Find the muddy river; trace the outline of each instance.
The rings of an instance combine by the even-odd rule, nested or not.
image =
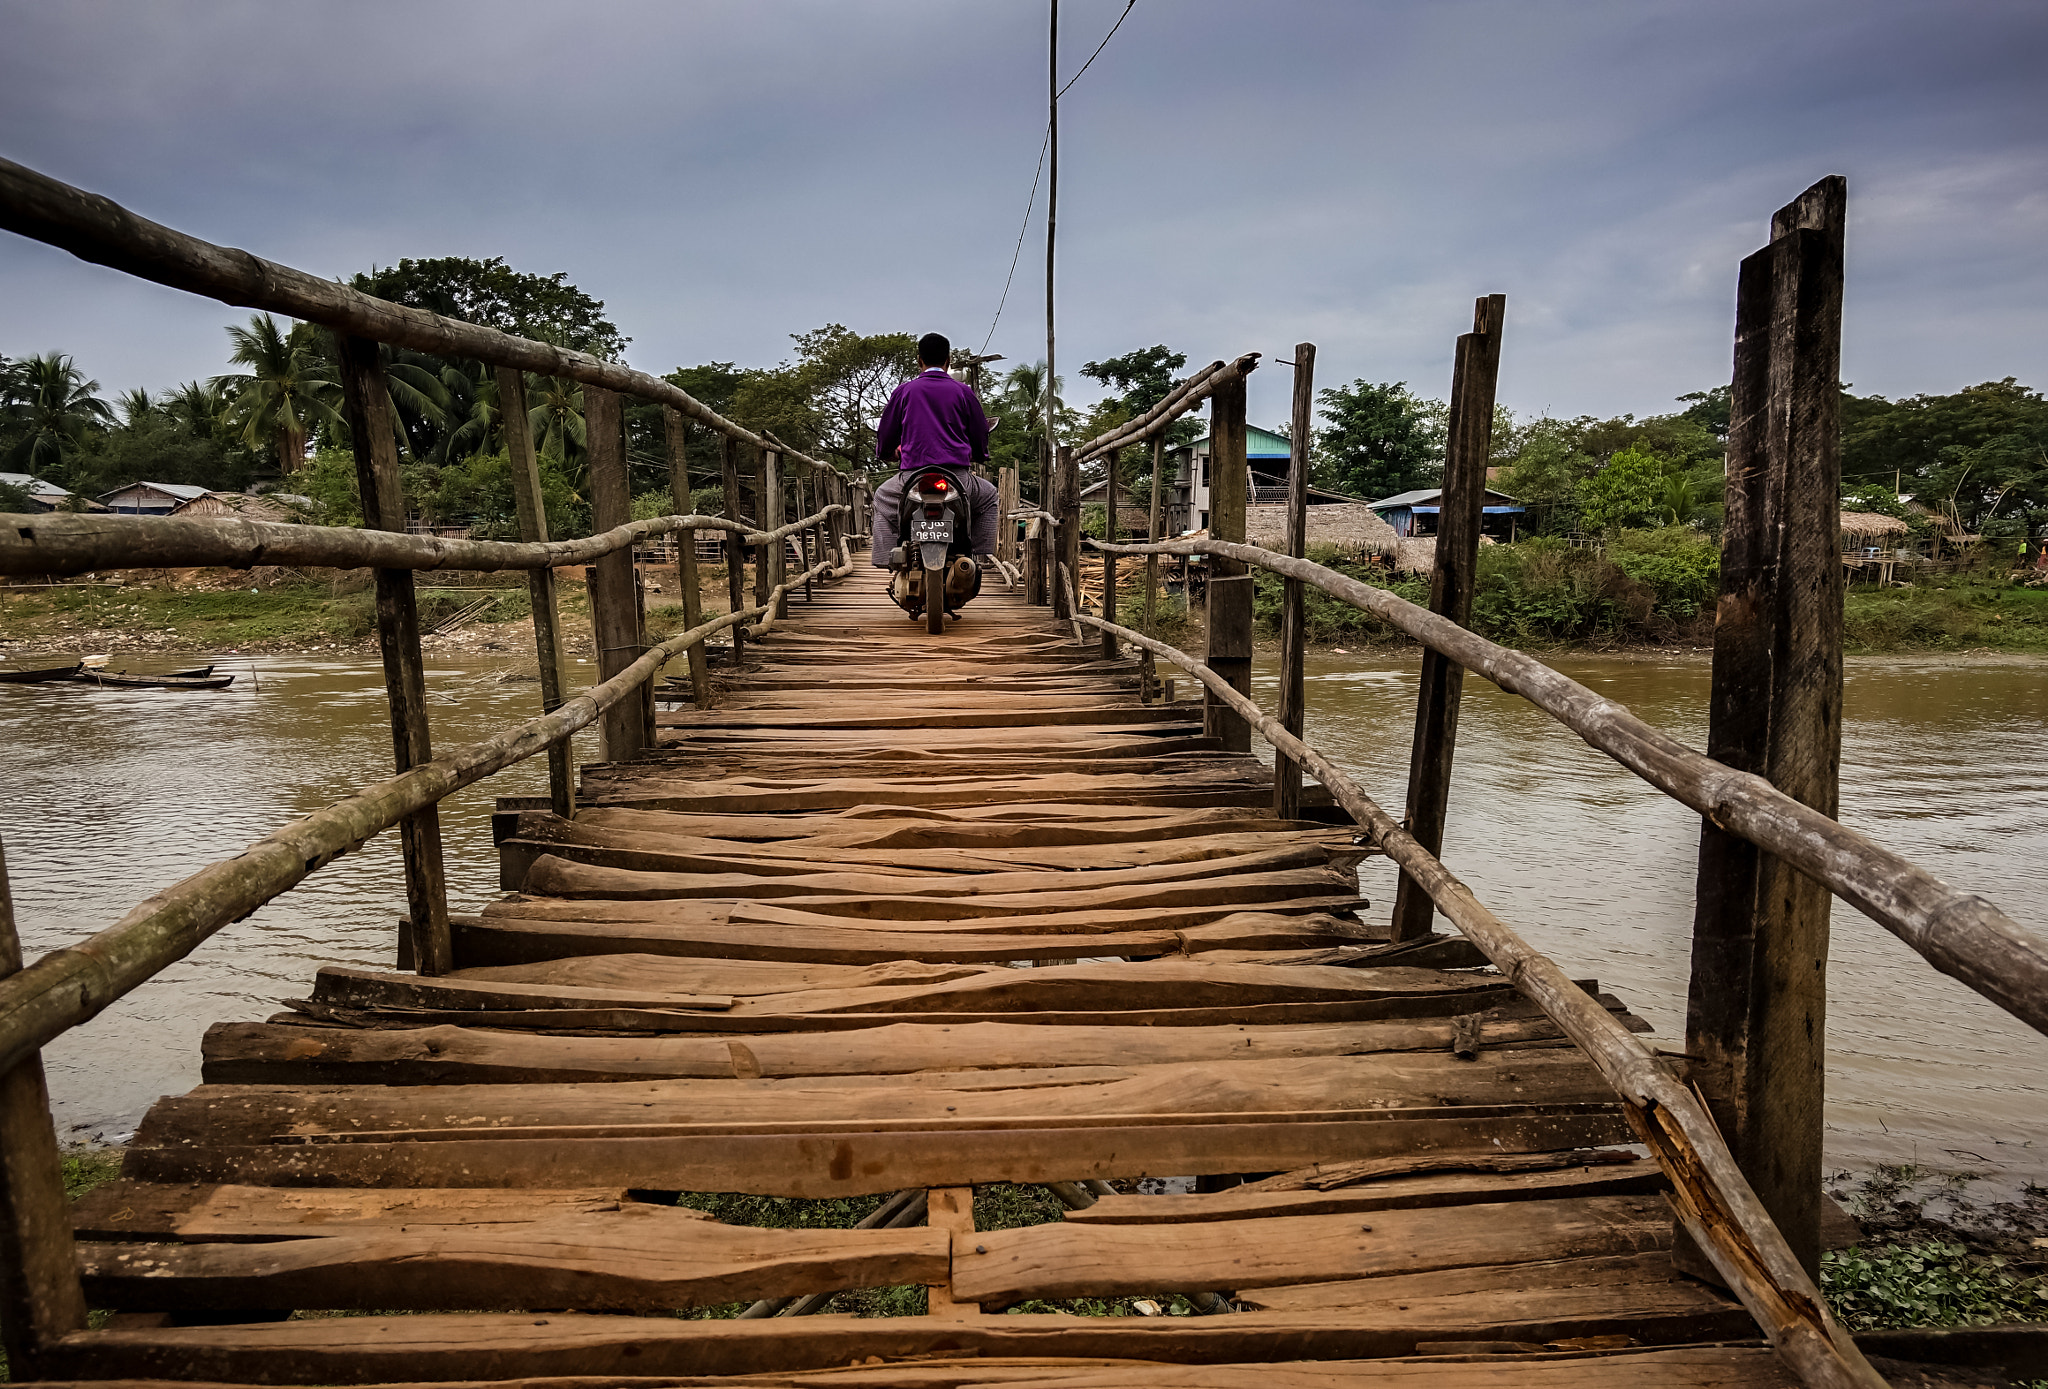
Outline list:
[[[0,819],[25,946],[31,957],[110,923],[141,898],[389,769],[391,751],[376,663],[267,658],[223,694],[102,690],[75,686],[0,687],[0,738],[10,769]],[[1674,1050],[1682,1040],[1697,821],[1519,701],[1478,680],[1469,681],[1445,858],[1491,905],[1574,973],[1622,993]],[[1900,659],[1851,661],[1847,692],[1843,819],[1954,883],[1984,893],[2024,923],[2048,925],[2048,663]],[[1983,1172],[1998,1186],[2048,1178],[2048,1042],[1932,970],[1876,925],[1838,905],[1830,972],[1829,1156],[1842,1169],[1898,1160]],[[389,966],[403,897],[395,837],[385,835],[213,940],[47,1052],[60,1130],[70,1141],[123,1138],[153,1098],[197,1083],[199,1036],[213,1020],[261,1018],[304,991],[320,962]],[[1324,654],[1309,666],[1309,734],[1391,809],[1401,805],[1417,662],[1409,659]],[[1703,658],[1649,660],[1578,657],[1558,661],[1568,673],[1691,743],[1703,741],[1708,675]],[[429,670],[438,744],[463,742],[538,711],[537,687],[500,662],[436,660]],[[469,910],[497,890],[488,816],[492,797],[544,790],[545,764],[536,760],[458,796],[443,810],[452,905]],[[1377,912],[1391,904],[1393,873],[1376,859],[1361,874]],[[1262,703],[1273,698],[1271,661],[1261,661]]]

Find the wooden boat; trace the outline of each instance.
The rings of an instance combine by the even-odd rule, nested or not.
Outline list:
[[[211,676],[215,668],[212,664],[201,667],[176,671],[166,673],[168,678],[193,679],[203,679]]]
[[[81,670],[70,676],[75,681],[119,688],[150,689],[226,689],[235,679],[234,675],[195,677],[176,675],[138,675],[100,670]]]
[[[50,667],[21,669],[0,668],[0,683],[14,683],[23,684],[40,683],[64,679],[73,676],[81,670],[81,662],[74,661],[67,665]]]

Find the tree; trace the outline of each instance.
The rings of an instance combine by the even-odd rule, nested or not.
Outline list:
[[[1658,523],[1669,478],[1676,475],[1666,461],[1651,453],[1631,448],[1616,453],[1599,471],[1579,482],[1577,490],[1584,526],[1589,531],[1607,531]]]
[[[1028,494],[1038,486],[1040,461],[1045,437],[1047,380],[1045,362],[1019,363],[1002,377],[995,408],[1000,421],[990,440],[992,466],[1018,468],[1020,484]],[[1065,439],[1075,421],[1061,394],[1065,379],[1054,377],[1051,383],[1057,438]]]
[[[307,440],[315,424],[323,424],[345,436],[345,426],[336,407],[342,394],[316,331],[311,324],[297,323],[285,331],[268,313],[253,315],[247,328],[230,327],[231,361],[250,368],[248,372],[214,377],[211,386],[232,396],[230,419],[243,442],[254,451],[272,445],[281,472],[292,473],[304,463]]]
[[[1102,383],[1116,392],[1129,418],[1135,418],[1162,401],[1179,382],[1175,374],[1187,362],[1186,354],[1173,352],[1162,344],[1150,348],[1138,349],[1118,357],[1082,364],[1081,374]]]
[[[514,271],[499,256],[484,260],[448,257],[418,260],[401,259],[397,265],[354,276],[351,283],[358,292],[612,360],[621,357],[629,341],[603,314],[604,305],[570,283],[564,271],[546,277]]]
[[[1360,379],[1345,387],[1319,391],[1319,414],[1328,426],[1318,432],[1316,481],[1337,491],[1370,500],[1440,484],[1445,443],[1445,407],[1442,402],[1417,397],[1402,383],[1370,383]]]
[[[563,464],[575,466],[580,487],[580,470],[587,440],[583,412],[583,394],[581,384],[569,378],[534,376],[527,380],[528,425],[538,454]]]
[[[55,482],[68,479],[67,459],[84,447],[89,438],[112,422],[113,414],[106,402],[98,397],[99,383],[88,379],[68,355],[53,352],[11,363],[0,378],[0,413],[4,413],[11,443],[6,456],[13,470],[42,475]]]

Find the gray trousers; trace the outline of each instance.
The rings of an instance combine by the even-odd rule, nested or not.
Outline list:
[[[876,490],[873,497],[871,566],[888,569],[890,552],[898,544],[897,527],[900,519],[905,473],[901,469]],[[986,479],[967,474],[966,481],[973,555],[993,555],[1000,522],[998,489]]]

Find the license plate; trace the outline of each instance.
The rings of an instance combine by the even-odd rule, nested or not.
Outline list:
[[[915,544],[950,544],[953,534],[953,528],[950,521],[936,521],[914,520],[911,529],[911,541]]]

